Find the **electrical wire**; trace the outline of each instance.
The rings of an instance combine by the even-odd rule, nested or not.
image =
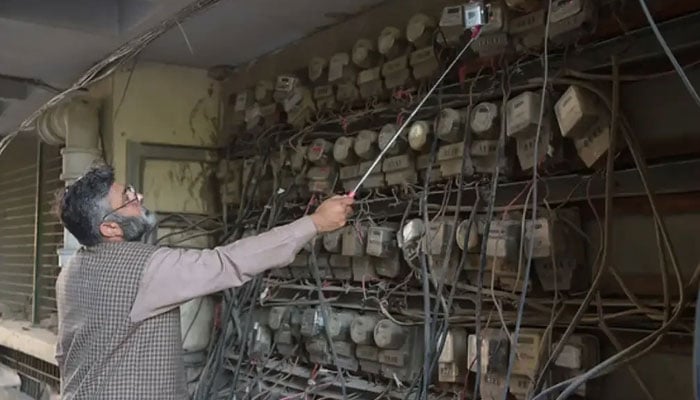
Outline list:
[[[551,19],[551,15],[553,0],[548,0],[547,14],[544,33],[544,48],[543,52],[544,60],[544,75],[541,92],[539,118],[535,138],[534,146],[532,182],[532,226],[534,227],[537,217],[537,211],[539,202],[538,197],[538,183],[537,183],[539,159],[539,145],[543,122],[547,95],[547,86],[549,78],[549,67],[548,42]],[[504,391],[503,400],[507,400],[513,368],[515,361],[518,339],[522,322],[524,309],[531,275],[531,269],[533,261],[535,234],[530,239],[527,253],[528,259],[525,266],[525,272],[522,291],[520,300],[518,304],[518,312],[514,329],[508,364],[505,377],[505,384],[507,389]]]
[[[78,80],[68,88],[57,94],[36,110],[19,125],[17,129],[9,133],[0,143],[0,156],[5,149],[5,140],[11,141],[18,133],[30,130],[37,118],[49,109],[58,104],[74,93],[82,90],[95,83],[109,76],[127,61],[141,52],[155,40],[181,22],[216,4],[222,0],[196,0],[181,9],[171,16],[150,29],[125,43],[84,72]]]
[[[682,82],[689,94],[696,104],[700,107],[700,96],[688,78],[685,72],[678,62],[675,56],[661,33],[648,8],[645,0],[639,0],[639,3],[650,26],[659,43],[678,74]]]

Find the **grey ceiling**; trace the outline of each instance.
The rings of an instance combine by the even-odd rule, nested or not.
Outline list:
[[[18,91],[17,83],[3,79],[3,75],[40,80],[57,87],[67,87],[87,68],[124,42],[142,32],[188,4],[191,0],[1,0],[0,8],[0,135],[16,128],[23,119],[51,97],[51,91],[32,85],[26,85]],[[182,24],[180,29],[174,29],[161,37],[147,49],[141,59],[189,66],[206,67],[223,64],[236,65],[252,60],[301,38],[316,30],[359,12],[384,0],[222,0],[218,4]],[[191,43],[191,53],[185,38]]]

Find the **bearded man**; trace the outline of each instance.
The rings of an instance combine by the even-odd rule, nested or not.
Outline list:
[[[61,395],[64,400],[108,400],[187,399],[186,382],[182,351],[179,306],[192,299],[242,285],[259,273],[290,264],[302,247],[316,235],[342,228],[352,211],[352,197],[337,196],[323,202],[313,214],[265,233],[209,250],[176,249],[141,243],[144,235],[155,227],[155,215],[143,206],[143,197],[130,186],[115,182],[113,168],[106,166],[93,168],[67,189],[59,203],[61,220],[65,227],[83,246],[61,272],[57,281],[57,296],[59,327],[56,357],[61,373]]]

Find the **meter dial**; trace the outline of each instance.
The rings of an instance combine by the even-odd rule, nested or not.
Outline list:
[[[324,165],[328,162],[328,157],[334,145],[328,141],[324,139],[315,139],[308,148],[307,153],[307,159],[312,163],[319,165]]]
[[[344,136],[337,139],[333,147],[333,157],[335,161],[343,165],[348,165],[353,164],[356,160],[354,149],[354,138],[345,136]]]
[[[404,225],[399,233],[398,242],[402,245],[409,243],[413,243],[419,240],[425,233],[425,229],[423,221],[419,219],[412,219]]]
[[[373,41],[366,39],[359,39],[354,45],[352,52],[352,60],[355,65],[366,69],[374,67],[378,63],[379,59],[375,44]]]
[[[435,130],[436,134],[440,140],[450,143],[456,143],[463,139],[465,117],[463,112],[450,108],[442,109],[435,120]]]
[[[432,133],[432,128],[430,122],[420,120],[413,123],[409,131],[408,135],[408,139],[409,145],[412,149],[416,151],[421,152],[427,151],[430,147],[432,140],[431,141]]]
[[[385,319],[378,322],[374,329],[374,341],[379,348],[385,349],[396,350],[402,347],[406,339],[407,333],[405,328],[387,319]]]
[[[467,241],[467,250],[470,251],[478,250],[479,242],[477,227],[477,222],[474,220],[469,228],[469,220],[464,220],[459,224],[455,233],[455,238],[458,246],[460,250],[464,250],[464,246],[465,238]],[[467,229],[469,233],[468,238],[466,237]]]
[[[389,26],[383,29],[378,39],[377,46],[379,53],[390,59],[399,56],[404,48],[403,37],[402,32],[398,28]]]
[[[406,39],[417,47],[422,47],[428,45],[432,39],[432,34],[436,24],[434,19],[424,14],[415,14],[409,21],[406,30]]]
[[[360,131],[356,138],[354,146],[355,153],[361,158],[365,160],[370,160],[377,156],[379,152],[377,141],[378,141],[378,136],[377,132],[369,130]]]
[[[493,103],[485,102],[477,105],[472,112],[470,124],[472,131],[480,138],[490,138],[498,131],[498,107]]]
[[[389,146],[389,144],[396,134],[398,126],[394,124],[385,124],[382,128],[379,134],[378,143],[380,150],[385,151],[383,150]],[[394,155],[400,155],[405,149],[406,151],[407,143],[404,133],[406,132],[402,132],[402,134],[398,137],[396,139],[386,152],[387,154]]]

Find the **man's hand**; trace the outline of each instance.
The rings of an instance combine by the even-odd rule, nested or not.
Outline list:
[[[320,205],[311,216],[312,219],[317,229],[318,233],[323,233],[336,230],[345,226],[347,219],[353,212],[352,206],[354,199],[348,196],[335,196],[320,204]]]

